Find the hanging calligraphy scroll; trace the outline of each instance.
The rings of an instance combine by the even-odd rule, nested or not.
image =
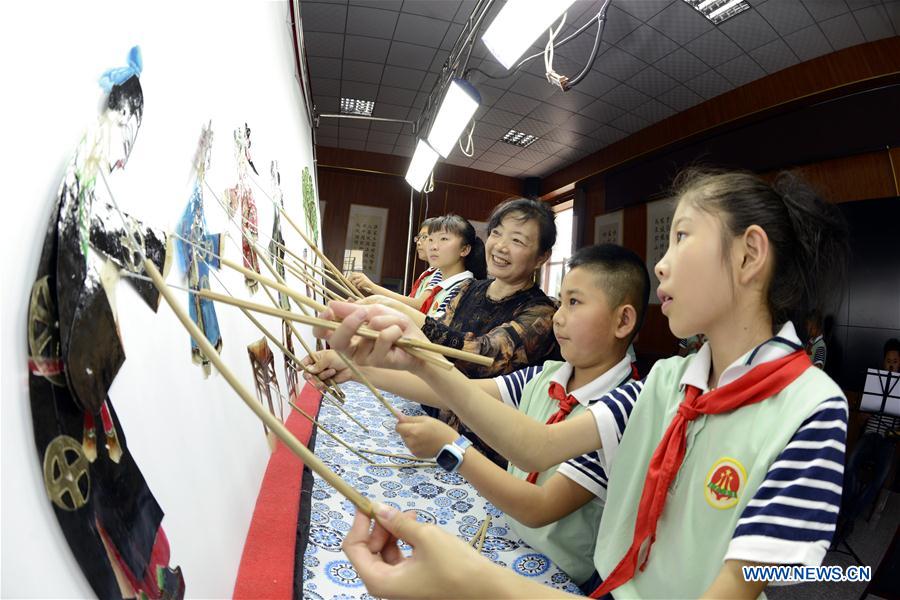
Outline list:
[[[388,214],[387,208],[351,204],[345,247],[352,257],[354,251],[362,251],[361,267],[357,262],[355,270],[362,270],[373,282],[380,282]]]
[[[647,241],[646,262],[648,270],[652,274],[657,262],[662,259],[668,248],[669,238],[669,232],[674,212],[674,202],[670,199],[664,199],[647,204]],[[659,304],[659,300],[656,293],[659,283],[658,278],[651,277],[650,303]]]

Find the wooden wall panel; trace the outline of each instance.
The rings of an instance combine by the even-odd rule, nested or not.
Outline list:
[[[836,203],[881,198],[898,195],[891,167],[891,159],[888,151],[882,151],[840,158],[788,168],[799,174],[818,190],[826,200]],[[765,174],[766,178],[772,179],[778,171]]]
[[[401,279],[404,274],[409,221],[410,188],[403,178],[409,159],[401,157],[343,149],[317,147],[317,159],[319,198],[326,203],[323,218],[324,253],[336,264],[342,263],[351,203],[388,208],[388,221],[382,265],[382,278]],[[496,174],[450,165],[440,165],[435,174],[435,190],[425,199],[424,195],[414,194],[415,216],[414,229],[425,215],[434,216],[452,212],[471,220],[485,221],[497,204],[508,198],[520,195],[522,185],[520,180]],[[412,273],[416,273],[426,267],[418,261],[413,265]]]
[[[900,37],[889,38],[851,47],[807,61],[746,84],[652,125],[548,176],[542,182],[541,192],[545,200],[570,191],[581,181],[610,169],[678,142],[685,141],[729,124],[733,125],[804,102],[811,103],[838,94],[845,94],[859,87],[871,88],[879,85],[879,81],[894,80],[900,71]]]

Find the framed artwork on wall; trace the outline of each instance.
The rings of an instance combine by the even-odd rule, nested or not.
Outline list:
[[[380,283],[388,214],[388,209],[363,205],[351,204],[348,222],[347,235],[345,243],[345,257],[349,251],[351,257],[354,251],[362,251],[361,265],[355,260],[354,270],[360,270],[370,278],[373,282]]]
[[[647,235],[646,262],[648,270],[651,274],[651,288],[649,300],[651,304],[659,304],[657,293],[659,282],[657,278],[652,275],[654,267],[665,254],[668,248],[670,228],[675,207],[674,199],[669,198],[647,203]]]
[[[594,225],[594,244],[603,244],[608,243],[613,244],[622,245],[623,241],[623,211],[620,210],[597,216]]]

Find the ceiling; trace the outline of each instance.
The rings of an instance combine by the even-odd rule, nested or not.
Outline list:
[[[573,89],[564,93],[545,82],[543,58],[537,57],[511,78],[491,79],[476,71],[468,76],[483,97],[474,128],[474,157],[468,159],[457,147],[445,162],[514,177],[545,176],[651,124],[756,79],[812,58],[854,45],[897,35],[900,30],[900,0],[747,0],[752,7],[716,27],[682,0],[612,0],[600,50],[591,72]],[[313,96],[319,113],[338,113],[340,96],[375,101],[373,116],[417,120],[439,72],[472,9],[476,0],[303,0],[301,14]],[[410,124],[322,118],[316,133],[318,145],[411,156],[416,145]],[[580,36],[556,50],[555,71],[571,77],[583,68],[593,44],[596,27],[592,26]],[[567,14],[564,37],[595,16],[603,2],[599,0],[577,0]],[[469,64],[495,76],[507,73],[492,56],[478,37]],[[498,141],[511,128],[540,137],[525,149]],[[504,3],[497,1],[486,24]]]

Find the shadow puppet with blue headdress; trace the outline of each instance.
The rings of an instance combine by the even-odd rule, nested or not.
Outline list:
[[[129,51],[128,66],[107,71],[99,82],[108,95],[96,127],[82,137],[59,189],[47,229],[35,283],[32,288],[27,325],[30,400],[35,441],[46,490],[68,544],[95,593],[101,598],[145,596],[151,598],[182,598],[185,584],[179,569],[169,569],[169,545],[161,525],[163,512],[128,450],[122,427],[107,393],[125,359],[111,296],[121,268],[144,275],[140,257],[145,254],[164,272],[167,265],[166,236],[162,231],[146,226],[96,198],[97,185],[105,186],[106,177],[125,167],[141,123],[144,105],[139,77],[143,66],[138,46]],[[154,312],[159,304],[159,293],[151,283],[129,277],[129,282]]]

